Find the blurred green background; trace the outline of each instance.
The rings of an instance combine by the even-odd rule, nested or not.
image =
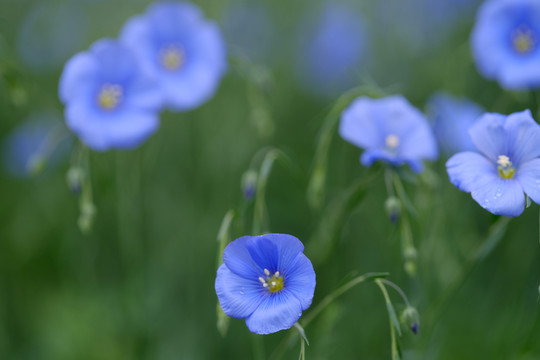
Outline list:
[[[20,179],[3,170],[0,177],[0,359],[252,359],[262,339],[266,357],[280,344],[286,331],[262,337],[250,334],[242,320],[231,319],[228,335],[221,337],[216,328],[216,298],[214,285],[218,245],[215,239],[223,216],[231,208],[240,208],[248,219],[253,205],[243,198],[240,179],[258,150],[269,145],[283,150],[291,159],[291,168],[276,164],[270,176],[266,197],[270,231],[293,234],[305,243],[308,258],[316,236],[335,243],[327,257],[314,265],[317,277],[314,305],[334,289],[349,272],[389,271],[389,279],[400,285],[420,312],[420,332],[416,336],[405,329],[400,339],[405,359],[540,359],[538,292],[540,265],[537,205],[533,204],[521,217],[512,220],[500,244],[445,301],[445,294],[480,245],[497,219],[448,182],[443,157],[416,180],[405,185],[419,215],[412,219],[414,241],[419,252],[417,277],[409,278],[403,270],[398,228],[390,223],[383,207],[387,196],[381,174],[369,187],[361,204],[338,219],[343,226],[336,240],[318,227],[332,214],[326,206],[369,172],[357,162],[361,151],[334,135],[329,158],[327,194],[323,210],[311,210],[305,196],[320,128],[333,102],[348,87],[367,84],[390,93],[401,93],[422,110],[431,93],[441,90],[471,98],[489,110],[505,113],[531,108],[534,114],[540,105],[532,93],[505,93],[497,84],[481,78],[472,62],[468,40],[478,2],[427,0],[373,0],[341,2],[358,16],[364,27],[365,52],[344,85],[318,91],[300,76],[302,42],[314,32],[310,26],[330,5],[321,1],[226,1],[210,0],[194,2],[225,31],[231,66],[214,97],[198,109],[184,113],[163,112],[160,130],[136,150],[90,153],[91,178],[97,214],[91,234],[83,236],[77,227],[78,198],[69,191],[65,178],[69,165],[69,154],[38,176]],[[126,19],[144,11],[150,0],[0,0],[0,139],[5,142],[11,132],[30,115],[53,111],[62,120],[62,106],[57,97],[57,85],[65,60],[102,37],[116,37]],[[307,328],[309,359],[390,359],[389,325],[383,299],[375,284],[365,283],[346,293]],[[296,341],[283,358],[297,359],[300,344]],[[242,10],[254,8],[264,20],[256,21]],[[238,224],[232,231],[233,238],[250,233]],[[402,303],[396,293],[390,293],[397,307]],[[255,38],[239,38],[253,32]]]

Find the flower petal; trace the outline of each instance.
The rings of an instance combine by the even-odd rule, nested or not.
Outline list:
[[[479,151],[483,153],[486,157],[496,163],[499,155],[508,155],[507,136],[504,127],[506,116],[495,113],[485,113],[469,130],[469,134],[473,143]]]
[[[223,261],[230,271],[241,277],[248,279],[257,279],[263,273],[263,269],[254,261],[247,247],[247,244],[253,236],[243,236],[228,244],[225,249],[223,255]]]
[[[520,166],[516,175],[517,179],[521,185],[524,191],[535,203],[540,204],[540,159],[535,159],[525,163]]]
[[[283,271],[287,269],[296,260],[298,255],[302,253],[304,249],[304,247],[300,240],[295,237],[291,235],[285,234],[265,234],[264,237],[269,239],[276,245],[278,253],[278,259],[277,270]]]
[[[497,174],[497,170],[494,164],[480,154],[473,152],[463,152],[454,155],[446,162],[447,171],[451,183],[464,192],[471,192],[478,180],[487,174]]]
[[[522,186],[516,179],[504,179],[494,174],[489,174],[479,179],[477,183],[473,185],[473,189],[471,193],[474,200],[485,209],[496,215],[503,215],[511,217],[519,216],[523,212],[525,205],[525,198]]]
[[[269,334],[292,327],[302,314],[302,307],[299,300],[289,291],[284,290],[266,297],[252,314],[246,318],[246,324],[251,332],[258,334]]]
[[[218,269],[215,284],[215,288],[221,308],[229,316],[236,318],[245,318],[253,313],[255,310],[264,299],[264,289],[259,281],[255,279],[245,279],[231,272],[224,263]]]
[[[314,293],[316,282],[316,276],[311,262],[304,254],[300,254],[296,257],[296,261],[288,267],[283,269],[284,283],[286,290],[291,292],[300,302],[303,310],[307,309],[311,305]]]
[[[347,141],[361,148],[375,148],[384,146],[383,138],[378,125],[376,119],[373,119],[372,108],[374,100],[366,97],[360,97],[354,101],[342,113],[339,129],[340,136]]]
[[[523,163],[540,156],[540,127],[533,119],[530,110],[525,110],[525,111],[514,113],[508,116],[504,126],[509,138],[508,140],[510,153],[508,155],[516,167]]]
[[[60,79],[59,88],[59,96],[62,102],[66,103],[81,96],[84,96],[92,91],[95,77],[97,72],[97,65],[92,56],[87,53],[79,53],[69,60],[66,64]]]

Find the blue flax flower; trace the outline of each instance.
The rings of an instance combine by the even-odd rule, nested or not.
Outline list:
[[[342,114],[339,131],[342,138],[357,146],[366,149],[361,157],[361,163],[366,166],[370,166],[374,161],[381,160],[395,166],[408,164],[413,171],[418,173],[423,170],[422,160],[435,160],[438,155],[437,145],[427,120],[421,112],[410,104],[404,97],[397,95],[379,99],[364,97],[357,98]]]
[[[525,204],[525,192],[535,203],[540,203],[540,127],[533,119],[529,110],[507,116],[493,113],[484,114],[469,131],[472,141],[480,153],[474,152],[462,152],[455,155],[448,160],[446,164],[449,177],[451,182],[462,191],[470,193],[475,201],[493,214],[509,216],[518,216],[523,212]]]
[[[226,50],[222,36],[216,24],[206,20],[198,7],[190,3],[165,1],[151,4],[145,14],[133,18],[125,24],[120,36],[120,40],[135,51],[140,57],[149,71],[158,79],[165,99],[165,104],[172,109],[178,111],[188,110],[199,106],[206,101],[213,95],[226,68]]]
[[[367,49],[367,38],[363,18],[352,8],[339,4],[330,3],[323,8],[321,14],[316,18],[307,20],[301,29],[299,51],[297,62],[297,72],[305,88],[316,95],[324,97],[332,97],[355,85],[355,76],[360,64],[365,57]]]
[[[93,149],[102,151],[112,148],[133,148],[142,142],[159,127],[159,110],[162,104],[162,98],[156,82],[143,70],[133,52],[124,46],[112,40],[100,40],[92,45],[89,51],[77,54],[66,63],[60,82],[59,91],[60,98],[66,106],[65,115],[68,127],[87,145]]]
[[[476,150],[468,134],[468,130],[474,123],[485,111],[480,106],[466,98],[457,98],[445,93],[437,93],[430,98],[427,105],[428,114],[433,122],[434,132],[441,150],[448,155],[452,155],[458,152],[465,151]]]
[[[244,236],[230,243],[226,248],[223,254],[224,263],[218,268],[215,284],[215,289],[222,309],[229,316],[236,318],[245,318],[247,326],[251,332],[258,334],[269,334],[292,327],[302,314],[311,304],[316,283],[314,270],[310,261],[303,253],[304,248],[301,242],[293,236],[282,234],[269,234],[258,236]]]
[[[479,70],[486,78],[498,80],[502,87],[514,90],[533,88],[540,86],[540,0],[492,0],[485,3],[479,10],[475,27],[472,34],[471,43],[475,60]]]

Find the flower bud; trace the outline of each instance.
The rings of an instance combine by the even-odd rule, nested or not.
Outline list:
[[[255,194],[258,175],[256,171],[252,170],[247,170],[243,175],[241,180],[241,184],[243,193],[246,200],[251,200]]]
[[[407,306],[403,312],[401,316],[402,317],[402,321],[409,327],[414,334],[418,334],[419,322],[419,315],[417,311],[414,307],[410,306]]]
[[[72,193],[77,194],[81,192],[82,185],[85,175],[85,173],[83,169],[79,167],[71,167],[68,171],[66,175],[66,179],[68,186]]]
[[[391,196],[386,200],[384,205],[386,211],[389,218],[392,223],[396,223],[398,221],[401,211],[401,204],[398,198],[394,196]]]

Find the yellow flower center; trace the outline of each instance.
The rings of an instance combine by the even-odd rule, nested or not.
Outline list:
[[[534,34],[531,29],[525,26],[516,29],[513,35],[513,44],[514,48],[518,53],[522,54],[526,54],[532,51],[536,44],[536,40]]]
[[[515,173],[515,169],[512,164],[508,156],[504,155],[499,155],[498,158],[497,162],[498,166],[498,171],[500,176],[505,179],[510,179],[514,177]]]
[[[161,50],[160,54],[161,64],[166,70],[173,71],[177,70],[184,65],[185,61],[185,53],[183,49],[177,46],[173,45],[169,45]]]
[[[104,110],[112,110],[116,108],[121,101],[123,93],[121,85],[109,84],[104,84],[101,89],[98,95],[97,100],[99,106]]]
[[[398,147],[400,142],[399,137],[393,134],[389,134],[385,139],[385,141],[386,147],[390,149],[394,149]]]
[[[262,284],[264,288],[266,288],[272,293],[281,291],[283,288],[283,278],[277,270],[272,276],[268,269],[264,269],[265,277],[259,277],[259,280]]]

